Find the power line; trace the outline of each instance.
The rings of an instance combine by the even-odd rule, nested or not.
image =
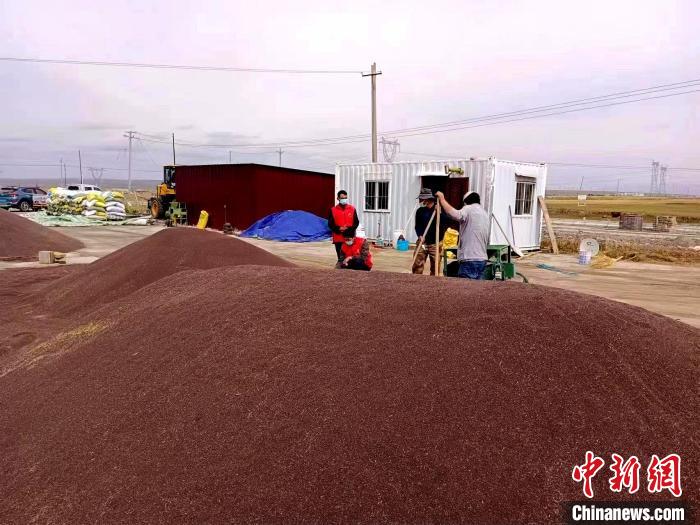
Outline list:
[[[488,126],[512,122],[515,122],[565,114],[593,109],[616,106],[649,100],[672,97],[691,93],[700,92],[700,89],[675,93],[624,101],[603,104],[582,108],[571,109],[563,111],[553,112],[537,115],[528,116],[520,118],[501,120],[497,122],[490,122],[466,126],[456,127],[448,129],[441,129],[430,131],[402,134],[398,137],[416,136],[440,133]]]
[[[570,167],[596,168],[607,169],[648,169],[650,166],[631,166],[609,165],[590,164],[576,163],[554,162],[548,162],[549,165],[565,166]]]
[[[608,165],[600,164],[572,163],[562,162],[544,161],[549,166],[556,166],[591,169],[620,169],[643,170],[649,170],[649,166]],[[445,160],[450,159],[461,158],[465,155],[454,155],[456,154],[444,155],[431,153],[417,152],[401,151],[405,154],[428,157],[432,157]],[[700,168],[667,167],[668,170],[681,171],[700,171]],[[620,176],[626,176],[630,175],[645,176],[649,173],[621,173]]]
[[[248,68],[240,67],[188,65],[162,64],[98,61],[53,59],[9,57],[0,57],[0,61],[28,63],[41,63],[70,65],[93,66],[120,67],[187,70],[262,73],[301,74],[362,74],[362,70],[341,70],[307,69]]]
[[[649,169],[649,166],[630,166],[608,165],[574,163],[552,162],[547,162],[548,165],[554,165],[572,167],[594,168],[609,169]],[[700,168],[671,167],[667,167],[668,170],[681,171],[700,171]]]
[[[39,163],[35,164],[23,163],[0,163],[0,166],[9,167],[54,167],[61,166],[61,164],[51,163]],[[87,168],[99,169],[103,169],[107,171],[128,171],[128,168],[100,167],[99,168],[92,166],[84,166]],[[161,170],[153,170],[133,169],[132,171],[148,173],[161,173]],[[65,163],[64,162],[63,166],[74,168],[78,168],[80,165],[73,165]]]
[[[585,107],[568,109],[560,111],[550,111],[546,108],[568,107],[578,104],[582,101],[573,101],[547,106],[543,106],[521,110],[517,112],[503,113],[478,117],[461,121],[388,131],[383,133],[394,135],[399,138],[448,132],[540,118],[621,105],[682,95],[692,93],[700,92],[700,89],[696,89],[638,98],[631,100],[616,100],[612,102],[591,105],[590,103]],[[248,144],[214,144],[183,142],[178,144],[186,147],[237,148],[272,148],[285,147],[290,148],[347,144],[363,142],[369,138],[369,134],[362,134],[322,139],[312,139],[270,143]],[[165,142],[152,135],[142,134],[150,142]],[[672,90],[677,88],[656,89],[657,88],[647,88],[643,90],[634,90],[637,92],[655,90],[655,92]],[[606,95],[594,98],[613,100],[609,97],[621,98],[618,95]],[[462,126],[456,126],[456,122],[472,122],[472,125]],[[504,115],[514,116],[523,115],[516,118],[504,118]],[[699,84],[691,84],[683,87],[694,87]],[[686,83],[699,81],[687,81]],[[529,114],[535,112],[540,114]]]
[[[432,157],[445,160],[459,158],[464,157],[464,155],[445,155],[430,153],[424,153],[404,151],[402,149],[401,153],[411,155],[419,156]]]
[[[147,155],[152,163],[156,166],[161,166],[161,164],[157,163],[153,158],[150,153],[150,151],[146,148],[141,139],[137,137],[137,142],[143,150]]]
[[[649,171],[646,172],[640,173],[639,172],[631,173],[615,173],[611,174],[605,173],[586,173],[585,175],[586,181],[590,178],[601,177],[605,177],[606,179],[610,179],[614,180],[618,178],[625,177],[649,177]],[[554,174],[560,176],[565,175],[561,173]]]
[[[643,94],[642,92],[650,92],[667,91],[684,87],[691,87],[700,82],[700,78],[687,81],[670,84],[653,86],[646,88],[617,93],[590,98],[570,101],[551,105],[535,107],[507,113],[503,113],[488,115],[457,121],[388,131],[381,133],[394,134],[400,133],[404,136],[413,136],[405,133],[412,131],[416,131],[446,127],[451,127],[462,123],[483,121],[506,118],[504,117],[545,111],[551,109],[565,107],[573,105],[580,105],[584,103],[590,105],[591,101],[614,98],[623,98]],[[312,139],[302,142],[323,142],[347,139],[349,140],[357,138],[366,138],[370,136],[366,134],[362,135],[352,135],[350,136],[326,139]],[[650,97],[632,101],[619,102],[622,103],[633,102],[661,97]],[[597,107],[606,107],[606,105],[601,105],[584,108],[579,110],[593,109]],[[503,122],[510,122],[510,120],[500,120]],[[448,130],[441,130],[436,132],[450,131]],[[292,147],[292,143],[286,145]]]
[[[700,171],[700,168],[694,168],[676,167],[667,167],[668,170],[681,171]]]
[[[440,124],[427,125],[386,132],[387,133],[394,133],[404,131],[416,131],[441,127],[445,127],[454,126],[476,121],[490,120],[535,112],[539,112],[566,107],[578,105],[588,105],[598,102],[606,101],[608,99],[620,99],[652,93],[659,92],[676,90],[700,85],[700,78],[676,83],[659,85],[644,88],[620,92],[594,97],[574,100],[560,103],[541,106],[516,111],[483,116],[448,122]]]
[[[635,169],[648,170],[650,166],[622,166],[591,164],[574,163],[552,162],[546,162],[546,164],[551,166],[582,167],[596,169]],[[1,167],[51,167],[78,168],[80,165],[53,163],[0,163]],[[461,155],[439,155],[427,153],[407,152],[401,152],[407,154],[433,157],[442,159],[443,160],[464,157]],[[606,178],[627,177],[637,176],[638,177],[646,177],[649,173],[647,171],[640,173],[629,173],[605,174]],[[127,171],[127,168],[102,167],[86,166],[87,170],[123,171]],[[328,165],[332,165],[338,163],[351,163],[363,160],[363,158],[335,162],[333,161],[328,161]],[[152,173],[162,173],[158,170],[132,169],[133,172]],[[668,170],[677,170],[700,171],[700,168],[677,168],[667,167]],[[595,177],[595,174],[587,174],[586,177]],[[366,156],[363,161],[368,162]],[[305,167],[308,169],[317,169],[315,168]]]
[[[270,146],[251,146],[251,147],[268,151],[260,151],[256,152],[231,150],[229,146],[221,144],[214,145],[203,143],[195,143],[188,141],[175,140],[175,144],[179,146],[198,148],[228,148],[231,153],[239,155],[256,155],[273,153],[277,155],[277,149]],[[172,145],[172,140],[169,134],[167,139],[163,136],[139,132],[134,132],[139,135],[138,140],[145,142]]]

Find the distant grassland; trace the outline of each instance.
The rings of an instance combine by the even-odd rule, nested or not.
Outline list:
[[[676,216],[678,221],[684,223],[700,223],[700,198],[666,198],[644,197],[594,196],[587,197],[585,206],[579,206],[576,197],[557,197],[546,198],[547,205],[550,215],[555,218],[611,218],[613,212],[635,213],[643,215],[645,222],[653,222],[656,216],[663,215]]]

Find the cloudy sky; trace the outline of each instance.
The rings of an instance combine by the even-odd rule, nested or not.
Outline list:
[[[700,78],[700,2],[690,1],[462,1],[345,2],[298,0],[293,2],[193,1],[70,1],[0,0],[0,56],[9,57],[265,68],[366,71],[374,60],[383,74],[378,79],[378,121],[382,132],[480,117]],[[58,173],[58,168],[26,165],[66,163],[75,166],[80,148],[85,166],[119,168],[108,176],[126,177],[125,130],[136,130],[143,139],[133,142],[135,177],[158,179],[161,165],[172,161],[170,146],[146,139],[168,138],[173,131],[179,143],[232,145],[220,148],[177,146],[177,163],[228,162],[229,151],[234,162],[278,163],[277,148],[244,146],[366,134],[370,131],[370,81],[359,74],[276,74],[59,65],[0,61],[0,177],[48,177]],[[699,92],[639,102],[448,132],[401,137],[398,160],[449,157],[495,156],[515,160],[621,166],[625,168],[590,168],[550,165],[551,187],[578,187],[582,176],[588,189],[639,190],[648,189],[652,159],[669,166],[669,190],[700,193],[700,172],[672,168],[700,168]],[[370,161],[369,138],[354,143],[304,147],[283,147],[283,165],[331,171],[335,163]],[[692,86],[671,92],[652,92],[645,97],[700,89]]]

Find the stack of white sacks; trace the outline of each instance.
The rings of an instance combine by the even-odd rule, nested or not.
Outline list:
[[[51,215],[82,215],[93,220],[124,220],[126,216],[123,193],[115,191],[97,192],[98,191],[82,192],[69,190],[62,188],[50,188],[49,195],[47,213]]]
[[[82,201],[83,210],[82,215],[98,220],[122,220],[126,219],[125,206],[123,202],[125,196],[120,192],[113,192],[107,191],[105,192],[89,192]]]

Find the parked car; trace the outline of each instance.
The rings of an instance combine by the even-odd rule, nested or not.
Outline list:
[[[37,187],[16,186],[0,187],[0,208],[16,208],[21,211],[26,212],[47,206],[47,193],[43,190]]]

